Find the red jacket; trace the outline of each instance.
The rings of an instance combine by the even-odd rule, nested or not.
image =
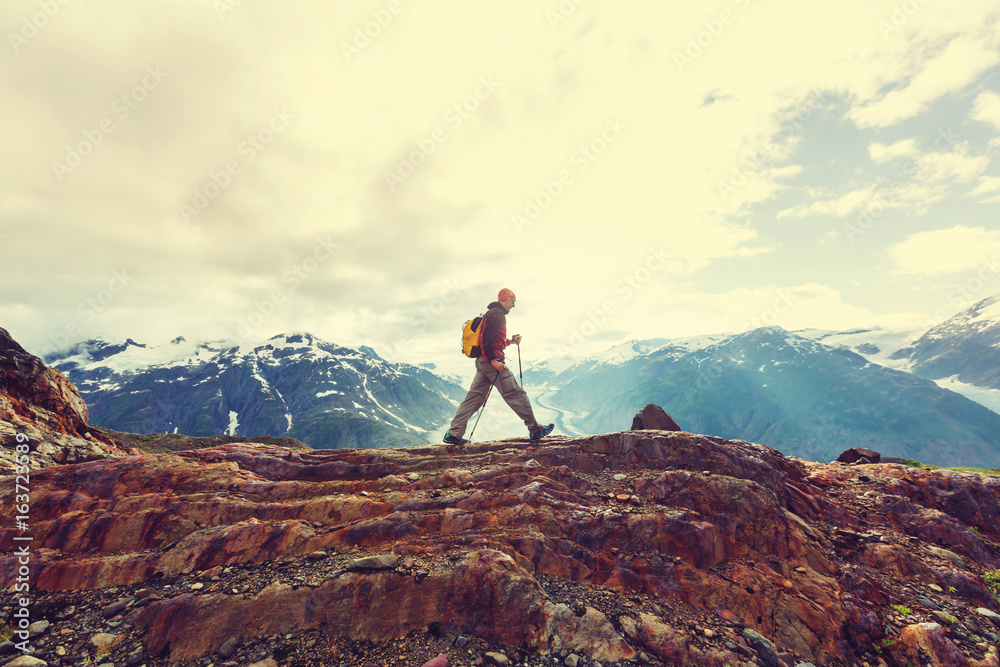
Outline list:
[[[503,351],[507,346],[506,312],[500,302],[493,302],[488,306],[488,310],[479,328],[481,356],[489,361],[496,360],[503,362],[505,358]]]

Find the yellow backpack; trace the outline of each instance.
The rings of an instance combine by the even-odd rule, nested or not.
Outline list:
[[[480,342],[480,334],[479,329],[484,317],[481,315],[467,321],[463,326],[462,345],[462,350],[464,355],[471,358],[477,358],[481,355]]]

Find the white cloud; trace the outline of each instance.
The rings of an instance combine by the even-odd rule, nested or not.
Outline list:
[[[539,336],[579,315],[579,294],[604,295],[641,262],[648,248],[663,246],[670,256],[655,278],[634,295],[634,317],[614,326],[670,335],[680,327],[709,332],[719,319],[653,319],[674,280],[691,281],[693,294],[713,293],[717,264],[738,276],[742,260],[763,253],[793,252],[793,237],[770,227],[754,208],[800,187],[816,164],[829,165],[829,138],[815,131],[847,99],[875,120],[919,113],[934,97],[966,89],[992,56],[974,37],[997,32],[992,0],[922,6],[897,36],[884,40],[877,25],[887,12],[867,0],[810,5],[788,0],[731,4],[735,19],[717,34],[703,34],[719,14],[696,3],[639,2],[625,11],[596,3],[579,4],[565,22],[551,26],[545,12],[559,3],[513,0],[501,7],[450,0],[408,4],[349,63],[342,49],[386,2],[374,0],[334,7],[318,0],[302,0],[292,9],[244,2],[220,19],[211,3],[195,0],[140,5],[126,0],[111,0],[96,7],[71,2],[12,58],[0,59],[0,116],[4,123],[0,177],[0,258],[10,278],[0,284],[3,324],[41,342],[78,318],[76,306],[102,289],[112,271],[124,267],[137,275],[126,291],[81,330],[147,339],[229,335],[247,314],[266,309],[274,289],[284,294],[259,332],[305,329],[346,344],[393,341],[397,325],[436,299],[451,279],[462,283],[461,296],[418,332],[410,349],[423,355],[507,282],[549,323]],[[864,206],[878,180],[846,160],[830,171],[816,200],[783,216],[846,215]],[[917,211],[981,175],[977,146],[943,159],[901,194],[897,205]],[[63,181],[54,176],[51,163],[81,144],[104,117],[113,117],[115,128]],[[146,67],[159,65],[170,75],[123,119],[114,114],[110,102],[140,84]],[[904,142],[880,144],[851,126],[850,149],[888,166],[913,147]],[[293,288],[283,277],[329,235],[341,249]],[[275,108],[286,107],[296,118],[251,159],[239,147],[266,129]],[[2,24],[16,27],[39,10],[37,0],[0,2]],[[190,224],[183,222],[177,207],[215,186],[220,190]],[[420,161],[394,190],[387,186],[386,173]],[[700,51],[682,72],[675,61],[693,42]],[[229,160],[240,168],[224,187],[214,185]],[[839,284],[839,267],[828,266],[819,281]],[[520,232],[510,218],[539,208]],[[928,62],[925,47],[951,42]],[[892,103],[883,90],[907,91]]]
[[[992,159],[986,155],[971,155],[969,142],[960,142],[949,152],[930,151],[920,154],[914,139],[906,139],[888,146],[875,143],[869,145],[869,154],[876,163],[885,163],[896,159],[907,158],[906,162],[891,170],[871,174],[872,184],[832,198],[821,192],[810,192],[819,200],[780,211],[778,217],[805,218],[813,215],[846,216],[859,212],[881,209],[907,210],[919,215],[925,215],[931,205],[946,200],[957,192],[960,186],[980,177],[990,165]]]
[[[902,157],[916,157],[920,153],[916,139],[910,138],[909,139],[901,140],[889,145],[876,142],[871,143],[868,147],[869,157],[876,163],[881,163]]]
[[[977,120],[983,121],[992,125],[996,128],[1000,129],[1000,95],[993,91],[985,91],[978,95],[972,110],[972,117]]]
[[[779,218],[789,217],[802,218],[814,215],[821,215],[839,217],[845,216],[859,210],[874,198],[874,189],[871,185],[851,191],[837,198],[817,201],[807,205],[802,205],[781,211],[778,215]]]
[[[888,249],[889,256],[897,271],[908,275],[931,276],[957,273],[980,267],[1000,252],[1000,231],[986,229],[982,227],[972,228],[960,225],[951,228],[917,233]]]
[[[979,183],[976,188],[969,193],[970,196],[977,196],[1000,192],[1000,176],[983,176],[979,178]]]
[[[920,72],[913,76],[905,87],[892,90],[875,102],[854,108],[847,115],[861,128],[889,126],[916,115],[923,111],[931,104],[945,95],[962,90],[1000,60],[1000,54],[993,45],[985,44],[977,39],[956,37],[934,57],[925,63]]]

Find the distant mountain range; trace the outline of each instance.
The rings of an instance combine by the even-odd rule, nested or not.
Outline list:
[[[769,444],[787,454],[814,460],[831,460],[851,446],[871,447],[884,454],[944,465],[1000,465],[1000,414],[916,374],[883,366],[872,359],[887,360],[896,353],[892,346],[905,344],[908,335],[875,329],[846,332],[807,331],[794,333],[772,326],[737,335],[708,336],[672,341],[633,341],[572,365],[557,361],[537,366],[538,377],[555,390],[550,401],[583,415],[572,424],[583,432],[605,432],[620,429],[642,405],[651,401],[663,407],[688,431]]]
[[[926,332],[912,343],[891,355],[892,360],[905,360],[913,373],[932,379],[952,378],[962,383],[1000,389],[1000,309],[1000,295],[995,295],[979,302]]]
[[[91,424],[132,433],[180,433],[196,436],[223,435],[295,437],[314,448],[393,447],[427,443],[429,433],[453,415],[456,401],[465,396],[465,389],[421,367],[385,362],[370,347],[356,350],[329,343],[305,333],[279,335],[261,344],[250,345],[228,342],[190,343],[182,338],[153,348],[129,339],[123,342],[95,339],[77,344],[68,351],[47,356],[45,362],[69,376],[89,406]]]
[[[627,429],[635,412],[647,402],[661,405],[688,431],[767,444],[787,454],[815,460],[831,460],[848,447],[868,446],[884,454],[944,465],[1000,466],[1000,295],[982,301],[925,333],[878,329],[789,331],[771,326],[739,334],[632,341],[586,359],[551,359],[524,370],[536,408],[554,415],[560,432],[581,434]],[[315,448],[400,446],[433,442],[466,393],[458,378],[436,375],[433,368],[387,363],[371,348],[350,349],[298,332],[253,345],[224,342],[194,344],[181,339],[152,348],[132,341],[90,340],[45,360],[73,380],[89,407],[91,423],[125,432],[294,437]],[[501,406],[487,417],[505,415]]]

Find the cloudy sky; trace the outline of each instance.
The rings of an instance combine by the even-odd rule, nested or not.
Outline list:
[[[0,119],[0,271],[0,324],[37,355],[97,334],[159,344],[175,338],[258,340],[281,332],[306,331],[348,346],[370,345],[391,361],[458,363],[459,328],[507,286],[519,296],[508,323],[529,360],[595,351],[629,339],[740,331],[759,324],[840,329],[865,326],[920,329],[1000,290],[1000,134],[1000,11],[993,0],[807,3],[789,1],[631,2],[513,0],[495,5],[454,1],[186,0],[5,0],[0,6]]]

